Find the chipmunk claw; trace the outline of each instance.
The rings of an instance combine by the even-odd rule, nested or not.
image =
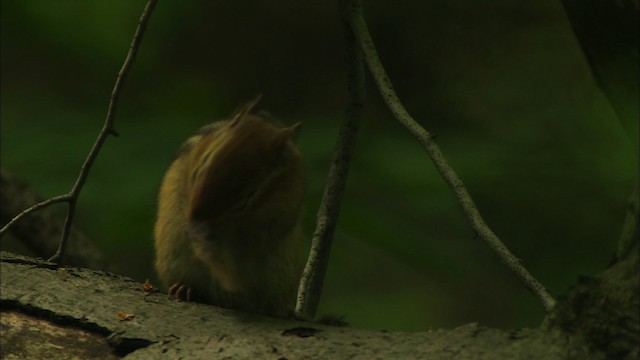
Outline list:
[[[175,283],[169,288],[168,295],[168,299],[175,299],[179,301],[189,301],[187,302],[193,301],[192,290],[189,286],[179,283]]]

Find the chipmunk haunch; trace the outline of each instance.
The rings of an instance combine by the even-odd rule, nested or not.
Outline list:
[[[184,143],[176,159],[169,168],[162,183],[159,195],[158,215],[155,227],[156,268],[162,282],[168,287],[170,296],[188,300],[195,300],[225,307],[261,313],[283,315],[293,311],[298,283],[303,265],[302,249],[303,244],[300,224],[304,191],[304,174],[301,155],[294,142],[301,123],[288,127],[280,127],[262,117],[251,113],[255,101],[246,106],[231,119],[206,125]]]

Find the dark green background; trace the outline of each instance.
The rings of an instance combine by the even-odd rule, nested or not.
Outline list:
[[[365,11],[382,59],[405,106],[422,125],[438,135],[437,142],[470,191],[487,222],[536,277],[555,295],[563,294],[580,274],[593,274],[604,268],[614,255],[634,172],[635,154],[604,96],[598,90],[561,6],[558,1],[437,1],[421,3],[365,1]],[[139,56],[125,85],[115,121],[120,138],[108,138],[80,198],[77,225],[99,244],[119,271],[142,281],[153,276],[152,230],[158,184],[182,141],[201,125],[228,115],[236,106],[262,92],[261,106],[288,123],[304,121],[299,143],[307,161],[308,181],[305,232],[309,239],[346,100],[343,41],[336,2],[318,1],[160,1],[151,19]],[[385,329],[425,330],[474,322],[500,327],[536,326],[543,318],[542,307],[471,230],[455,200],[416,141],[393,120],[370,83],[365,114],[342,209],[320,313],[344,314],[354,326]],[[103,122],[115,78],[127,51],[145,1],[1,1],[1,163],[47,197],[68,192]]]

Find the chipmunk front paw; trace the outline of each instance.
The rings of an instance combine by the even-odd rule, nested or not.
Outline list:
[[[187,301],[189,302],[193,300],[193,294],[192,289],[188,286],[181,283],[175,283],[169,288],[168,295],[169,299],[175,299],[179,301]]]

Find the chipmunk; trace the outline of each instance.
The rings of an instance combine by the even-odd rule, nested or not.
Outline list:
[[[244,106],[231,120],[217,122],[204,126],[184,143],[176,159],[169,168],[162,183],[158,201],[158,215],[155,227],[156,268],[161,280],[169,289],[169,296],[177,299],[203,302],[225,307],[266,314],[285,315],[293,312],[299,280],[303,265],[302,250],[303,242],[300,222],[303,203],[304,177],[301,153],[293,142],[301,123],[288,127],[280,127],[262,116],[250,114],[258,98]]]

